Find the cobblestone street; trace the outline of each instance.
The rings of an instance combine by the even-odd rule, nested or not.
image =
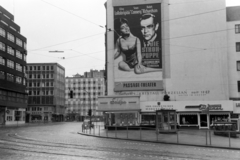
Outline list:
[[[201,147],[197,147],[174,145],[138,142],[123,140],[106,139],[81,135],[77,134],[81,129],[81,123],[73,122],[67,123],[56,123],[35,125],[28,126],[0,128],[0,132],[1,136],[0,141],[0,159],[9,160],[41,160],[52,159],[50,160],[58,159],[69,160],[73,159],[90,160],[92,159],[96,160],[101,159],[120,160],[124,159],[129,160],[140,160],[151,159],[155,160],[164,159],[183,160],[190,159],[188,160],[197,159],[212,159],[221,160],[228,159],[237,160],[240,156],[240,151],[223,149],[212,149]]]

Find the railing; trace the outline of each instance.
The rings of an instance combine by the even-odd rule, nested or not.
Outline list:
[[[240,143],[239,132],[233,131],[224,131],[204,130],[200,130],[178,129],[173,132],[160,132],[153,128],[142,127],[122,126],[111,126],[97,125],[92,128],[82,128],[82,133],[85,134],[100,137],[112,138],[130,140],[135,140],[149,142],[157,142],[175,144],[191,145],[198,146],[204,146],[215,147],[240,149]],[[221,133],[225,133],[224,136],[217,135],[216,133]],[[237,135],[235,137],[231,135]]]

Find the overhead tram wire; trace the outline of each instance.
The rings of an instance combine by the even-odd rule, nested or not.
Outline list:
[[[96,36],[102,34],[106,33],[104,32],[102,33],[97,34],[89,36],[88,36],[81,38],[77,39],[64,42],[56,44],[54,44],[52,45],[39,48],[30,50],[28,52],[36,51],[39,50],[49,48],[51,47],[60,45],[72,42],[87,38]]]
[[[55,5],[50,3],[43,0],[41,0],[41,1],[50,5],[63,11],[74,16],[84,20],[95,25],[96,25],[101,28],[106,28],[104,26],[100,25],[89,20],[79,16],[73,13],[66,10]]]

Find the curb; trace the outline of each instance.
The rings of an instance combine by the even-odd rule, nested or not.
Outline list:
[[[76,132],[79,134],[85,136],[94,137],[101,138],[110,139],[125,140],[129,141],[142,142],[155,143],[174,145],[189,146],[200,147],[205,148],[203,147],[208,148],[213,148],[233,150],[239,150],[240,152],[240,148],[232,147],[224,147],[218,146],[202,145],[193,144],[179,143],[166,142],[156,141],[141,140],[135,139],[120,138],[110,137],[100,136],[87,134],[80,132]]]

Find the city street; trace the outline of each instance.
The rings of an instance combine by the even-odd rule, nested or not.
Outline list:
[[[57,123],[41,124],[10,127],[0,127],[0,159],[7,160],[44,160],[48,159],[51,160],[58,159],[69,160],[73,159],[90,160],[107,160],[105,159],[114,160],[144,160],[148,159],[161,160],[165,160],[169,159],[176,160],[190,160],[194,159],[209,160],[223,160],[227,159],[232,160],[237,160],[240,156],[240,151],[236,150],[221,149],[175,145],[171,145],[158,143],[150,143],[134,141],[120,140],[100,138],[81,135],[77,133],[81,131],[81,122],[66,122],[64,123]]]

